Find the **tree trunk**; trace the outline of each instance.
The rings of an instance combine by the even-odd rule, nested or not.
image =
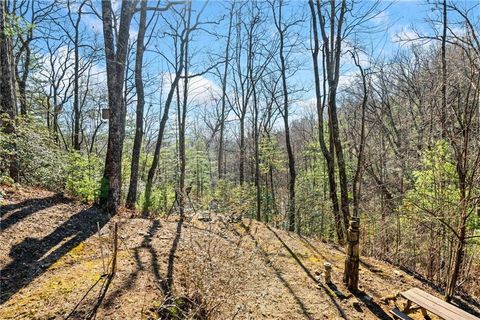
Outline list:
[[[455,290],[460,273],[460,270],[463,259],[466,233],[466,221],[462,219],[462,224],[460,230],[459,236],[457,239],[457,245],[454,253],[453,262],[449,278],[447,280],[447,284],[445,290],[445,300],[450,302],[455,292]]]
[[[16,66],[17,70],[17,82],[19,94],[20,112],[21,115],[27,115],[27,107],[26,88],[26,84],[30,68],[31,55],[30,42],[33,37],[33,29],[29,31],[28,39],[22,44],[22,48],[25,52],[25,60],[23,64],[23,70],[21,75],[19,74],[18,67],[18,62]]]
[[[178,202],[180,218],[184,216],[185,196],[187,196],[190,191],[185,189],[186,163],[185,140],[186,120],[188,97],[188,84],[189,76],[188,72],[189,68],[188,53],[189,46],[191,11],[191,2],[189,2],[187,6],[186,34],[184,44],[184,73],[183,98],[183,103],[178,103],[179,145],[179,155],[180,169]]]
[[[0,100],[1,116],[4,116],[8,119],[5,121],[0,118],[0,125],[5,133],[12,136],[15,132],[15,126],[16,108],[14,80],[12,69],[12,55],[11,40],[8,35],[6,29],[8,25],[7,21],[8,15],[5,1],[0,1]],[[13,151],[13,155],[9,157],[9,175],[16,183],[19,179],[19,173],[15,153],[16,145],[14,139],[12,139],[10,147]]]
[[[258,124],[258,113],[259,113],[257,101],[257,96],[255,86],[253,92],[254,116],[253,127],[254,125],[254,144],[255,166],[255,173],[254,177],[256,189],[256,219],[261,222],[261,197],[260,174],[260,170],[259,147],[259,140],[260,138]]]
[[[124,137],[124,129],[125,119],[124,104],[122,95],[125,72],[125,66],[129,36],[130,23],[136,6],[136,1],[122,1],[119,30],[116,39],[116,51],[115,48],[115,39],[113,33],[112,6],[111,1],[104,0],[102,3],[102,13],[107,75],[108,96],[110,113],[109,122],[109,129],[107,150],[104,173],[101,188],[100,203],[109,213],[116,214],[121,200],[121,172],[122,156]]]
[[[335,1],[330,2],[330,15],[329,19],[330,23],[330,38],[327,34],[325,23],[325,17],[322,13],[321,5],[319,0],[317,0],[317,13],[319,17],[320,27],[323,41],[326,66],[326,71],[328,83],[328,109],[330,128],[333,140],[335,154],[337,158],[337,164],[339,173],[339,177],[341,197],[341,209],[343,216],[343,223],[346,230],[348,228],[349,212],[348,188],[345,164],[340,136],[336,102],[337,89],[339,78],[339,72],[341,60],[341,50],[343,30],[342,27],[344,22],[346,9],[346,0],[342,0],[340,10],[337,10]]]
[[[77,14],[77,18],[75,22],[74,29],[74,89],[74,93],[73,97],[74,99],[73,103],[74,119],[73,142],[73,146],[74,150],[80,150],[80,130],[81,132],[80,123],[80,116],[79,82],[79,66],[80,62],[79,47],[79,27],[81,19],[82,8],[85,3],[86,2],[82,2],[79,7]]]
[[[282,85],[283,99],[283,105],[282,116],[284,121],[285,131],[285,139],[288,158],[289,176],[288,184],[289,190],[288,217],[289,223],[289,231],[295,231],[296,214],[295,195],[296,169],[295,171],[295,159],[293,149],[291,143],[289,120],[289,104],[286,69],[286,63],[284,53],[285,30],[282,25],[282,8],[283,4],[281,0],[278,9],[278,22],[276,22],[277,30],[279,34],[280,40],[279,54],[280,60],[280,68]]]
[[[239,170],[239,182],[241,186],[243,186],[245,178],[245,116],[243,113],[240,118],[240,149]]]
[[[134,209],[136,204],[137,197],[138,177],[139,164],[143,137],[144,105],[145,103],[143,77],[142,79],[143,57],[145,48],[144,45],[144,39],[146,31],[147,2],[142,0],[141,5],[139,28],[137,39],[137,42],[135,66],[135,84],[137,97],[136,120],[136,128],[132,153],[130,181],[126,204],[127,208]]]
[[[219,137],[219,143],[218,152],[217,165],[218,179],[220,180],[224,178],[223,164],[224,152],[224,136],[225,124],[226,100],[227,82],[229,59],[229,52],[230,46],[233,21],[234,7],[235,3],[233,1],[230,11],[229,27],[227,37],[227,42],[225,50],[225,59],[224,70],[222,80],[222,95],[220,120]]]
[[[442,38],[441,51],[442,73],[442,106],[441,115],[442,135],[442,139],[445,139],[446,135],[446,121],[447,103],[446,99],[447,81],[447,68],[446,55],[447,21],[447,0],[443,0],[443,27]]]
[[[347,237],[348,242],[346,259],[345,260],[345,264],[344,275],[343,280],[347,286],[349,290],[355,291],[358,289],[359,271],[358,273],[359,267],[359,217],[352,217],[349,222],[349,227]]]
[[[153,181],[155,176],[156,170],[158,166],[161,148],[162,144],[170,107],[184,68],[185,41],[181,38],[179,57],[179,65],[165,102],[165,105],[160,123],[154,154],[153,158],[152,163],[148,172],[146,185],[145,190],[145,200],[142,211],[144,216],[148,215],[151,205],[151,194],[153,185]]]
[[[328,174],[329,194],[332,204],[332,208],[335,221],[337,236],[339,243],[344,243],[344,227],[341,222],[340,215],[340,211],[337,194],[335,176],[335,169],[333,148],[333,144],[329,145],[332,150],[328,149],[325,142],[323,117],[324,111],[324,104],[322,101],[320,86],[320,75],[318,62],[319,48],[317,21],[317,15],[314,7],[313,0],[309,0],[310,11],[311,11],[314,46],[314,50],[312,52],[314,71],[315,84],[316,102],[318,122],[318,127],[319,143],[326,162]],[[323,53],[323,57],[322,61],[326,60]],[[329,130],[329,136],[331,136],[331,130]],[[324,92],[325,90],[325,79],[324,81]]]
[[[346,230],[347,229],[350,216],[349,210],[348,187],[345,164],[340,136],[338,120],[336,102],[336,83],[333,87],[329,84],[329,106],[331,117],[331,125],[334,144],[337,161],[339,176],[340,187],[341,195],[341,209],[343,216],[343,222]]]

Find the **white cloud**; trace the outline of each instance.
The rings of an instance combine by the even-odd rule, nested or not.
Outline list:
[[[382,11],[378,14],[372,19],[374,23],[375,23],[379,25],[385,24],[389,21],[389,17],[390,18],[388,13],[385,9],[384,11]]]
[[[131,28],[129,31],[129,41],[130,43],[134,43],[137,39],[138,35],[138,30],[135,30]]]
[[[401,45],[408,43],[420,41],[417,34],[414,30],[409,27],[405,26],[401,28],[401,30],[393,34],[391,41],[397,43]]]
[[[343,74],[340,75],[339,80],[338,86],[339,90],[343,90],[343,89],[347,88],[352,85],[355,79],[358,75],[358,70],[354,70],[356,71],[353,71]]]
[[[206,106],[210,104],[213,99],[219,99],[221,95],[221,88],[216,84],[212,81],[202,76],[197,77],[193,78],[189,81],[189,99],[192,103],[200,105],[204,105]]]
[[[316,104],[317,100],[316,97],[312,97],[312,98],[305,99],[303,100],[299,100],[294,103],[295,107],[299,109],[299,111],[303,113],[308,111],[315,110],[316,110]]]
[[[188,84],[188,103],[193,106],[208,107],[214,105],[216,100],[220,99],[222,91],[220,87],[215,83],[209,79],[205,77],[200,75],[189,79]],[[175,76],[172,72],[167,74],[163,75],[163,87],[162,89],[165,94],[170,90],[171,84]],[[184,82],[182,78],[179,83],[179,89],[181,93],[183,92]]]

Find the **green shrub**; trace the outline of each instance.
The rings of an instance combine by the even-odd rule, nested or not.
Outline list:
[[[48,129],[48,128],[31,118],[18,118],[15,133],[12,138],[14,139],[16,148],[13,152],[17,161],[20,174],[20,181],[27,184],[46,188],[52,190],[60,191],[64,189],[66,170],[68,162],[68,153],[56,143]]]
[[[11,134],[0,133],[0,182],[8,184],[8,170],[11,161],[15,158],[20,174],[20,183],[37,186],[56,191],[66,191],[72,195],[87,201],[92,201],[98,198],[102,165],[100,159],[94,155],[88,155],[77,152],[68,152],[60,143],[56,141],[48,127],[33,118],[25,117],[20,117],[16,119],[15,133]]]
[[[253,215],[254,210],[255,206],[255,186],[252,184],[244,183],[244,186],[236,186],[232,181],[226,180],[219,180],[216,187],[214,191],[214,198],[219,204],[219,210],[224,211],[241,212],[246,214]]]
[[[173,186],[169,184],[165,185],[155,186],[151,190],[149,199],[147,204],[147,201],[145,191],[141,192],[140,196],[138,198],[137,202],[137,206],[141,206],[142,210],[150,212],[152,214],[158,214],[163,215],[167,214],[171,207],[175,199],[175,192]]]
[[[82,154],[78,152],[70,152],[68,159],[68,163],[66,181],[66,190],[74,196],[90,202],[98,199],[100,190],[100,184],[102,173],[102,164],[99,158],[93,154]]]

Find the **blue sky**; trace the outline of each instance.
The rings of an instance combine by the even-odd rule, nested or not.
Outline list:
[[[427,22],[428,18],[438,17],[439,11],[432,10],[433,6],[425,1],[382,1],[379,6],[386,9],[371,21],[372,28],[378,32],[361,34],[361,41],[372,55],[378,58],[387,58],[394,55],[403,48],[408,47],[409,43],[399,41],[399,37],[404,38],[409,38],[413,36],[413,29],[425,33],[431,32],[431,25]],[[293,107],[293,114],[305,112],[301,105],[310,104],[314,96],[312,64],[310,52],[305,48],[309,46],[310,26],[310,16],[307,1],[294,0],[289,2],[284,10],[284,14],[287,19],[289,15],[298,15],[304,13],[305,21],[299,30],[303,38],[302,48],[295,55],[294,59],[298,61],[301,67],[288,81],[296,87],[304,89],[299,95],[292,95]],[[223,39],[215,40],[209,35],[199,33],[195,35],[195,40],[192,46],[198,53],[193,60],[193,72],[202,70],[209,51],[217,51],[217,54],[221,54],[225,43]],[[200,96],[205,92],[219,90],[219,81],[215,76],[206,74],[203,78],[197,79],[191,82],[193,96],[200,92]],[[221,16],[227,14],[228,3],[221,1],[209,1],[202,17],[209,20],[216,20]],[[341,71],[343,75],[341,82],[345,84],[352,78],[356,71],[348,55],[345,54]],[[216,32],[226,34],[228,19],[224,19],[219,25],[214,28]],[[194,1],[193,8],[198,8],[204,5],[205,1]],[[374,2],[370,0],[360,1],[360,6],[369,6]],[[471,1],[462,0],[457,3],[471,4]],[[368,64],[368,59],[366,55],[363,63]],[[294,106],[297,102],[298,107]]]
[[[425,33],[431,33],[431,27],[426,21],[428,16],[438,16],[439,11],[432,11],[433,6],[425,1],[413,1],[400,0],[396,1],[383,1],[380,5],[386,9],[370,22],[371,30],[378,29],[374,34],[368,28],[361,36],[361,41],[369,52],[376,57],[390,57],[409,44],[397,42],[399,36],[409,38],[412,34],[412,28]],[[305,89],[301,94],[292,97],[294,101],[307,102],[313,98],[313,77],[311,56],[309,51],[310,19],[310,14],[307,1],[294,0],[289,2],[284,11],[285,16],[304,14],[305,21],[298,30],[302,38],[299,49],[294,58],[301,66],[297,73],[290,78],[289,82],[297,87],[301,87]],[[196,54],[192,61],[192,72],[197,72],[203,70],[213,51],[217,54],[222,54],[225,43],[225,39],[218,39],[205,33],[199,32],[194,35],[192,49]],[[210,94],[220,87],[218,78],[211,74],[208,74],[191,82],[192,92],[191,96],[202,96],[201,100],[206,98],[205,94]],[[145,59],[146,65],[144,73],[149,76],[167,72],[166,64],[159,55],[150,52],[146,54]],[[215,20],[226,14],[229,3],[224,1],[209,1],[203,15],[204,19]],[[95,15],[84,15],[83,22],[86,28],[97,32],[101,38],[102,28],[101,22]],[[152,41],[149,49],[153,49],[155,44],[166,56],[171,56],[171,41],[168,37]],[[342,69],[344,83],[355,74],[356,70],[349,60],[349,56],[345,54]],[[208,27],[220,34],[226,34],[229,19],[225,19],[217,25]],[[135,40],[136,35],[138,19],[138,13],[132,23],[131,32],[131,39]],[[455,3],[470,6],[479,1],[473,0],[460,0]],[[202,0],[193,1],[193,8],[197,10],[206,3]],[[359,7],[372,5],[373,0],[363,0],[358,3]],[[158,91],[158,81],[153,81],[154,85],[146,90]],[[165,24],[159,23],[157,28],[160,32],[165,29]],[[368,65],[368,55],[365,55],[362,62]],[[100,12],[100,2],[95,2],[96,7]],[[114,7],[118,8],[119,1],[114,1]],[[98,67],[99,71],[104,68],[103,62]],[[157,97],[152,100],[158,101]]]

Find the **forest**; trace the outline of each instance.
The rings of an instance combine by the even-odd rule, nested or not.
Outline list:
[[[120,219],[120,240],[129,223],[157,225],[139,247],[162,240],[162,228],[172,222],[168,245],[162,242],[169,259],[165,282],[160,282],[164,305],[153,307],[156,318],[234,319],[220,308],[234,310],[218,296],[210,297],[206,277],[200,286],[193,277],[200,269],[194,259],[176,258],[177,245],[183,253],[188,231],[194,239],[194,220],[209,226],[225,222],[232,237],[243,236],[255,228],[279,240],[306,272],[299,255],[284,239],[315,239],[324,254],[338,258],[304,258],[323,271],[323,260],[333,262],[340,292],[368,291],[368,281],[363,272],[369,260],[403,272],[423,283],[448,303],[461,298],[473,308],[459,307],[480,316],[480,2],[453,0],[408,1],[322,0],[182,1],[166,0],[0,0],[0,197],[2,233],[0,307],[24,291],[22,287],[41,279],[64,258],[44,259],[49,251],[39,245],[63,245],[71,260],[80,243],[105,234],[102,227]],[[57,238],[31,238],[49,226],[46,207],[68,203],[86,209],[90,218],[65,227],[84,230]],[[195,284],[196,293],[179,302],[182,273],[172,261],[190,270],[184,276]],[[91,319],[101,306],[104,296],[90,313],[82,301],[66,318]],[[117,258],[116,223],[111,278],[122,262],[122,240]],[[238,318],[309,318],[284,313],[261,317],[239,313]],[[21,224],[38,215],[37,222],[24,225],[25,241],[14,237]],[[16,312],[12,319],[44,319],[40,314]],[[13,199],[39,204],[17,212]],[[40,276],[25,265],[49,263]],[[241,249],[240,239],[236,247],[217,247],[217,254]],[[233,259],[214,268],[225,270],[236,265]],[[224,275],[230,282],[246,270]],[[37,197],[59,193],[46,202]],[[203,236],[198,236],[198,246],[207,245]],[[108,298],[109,280],[101,292]],[[227,295],[227,283],[216,288]],[[117,318],[145,319],[137,314]],[[89,225],[84,224],[95,218],[103,222]],[[339,317],[351,319],[351,310]],[[335,319],[326,314],[312,318]],[[390,318],[372,311],[376,318]],[[79,207],[72,207],[65,220]],[[388,291],[388,280],[381,289]]]

